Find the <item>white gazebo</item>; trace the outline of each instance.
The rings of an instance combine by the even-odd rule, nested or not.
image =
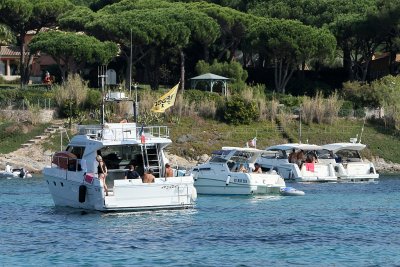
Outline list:
[[[191,88],[195,89],[197,85],[199,82],[203,82],[207,83],[208,87],[210,88],[210,92],[213,92],[213,88],[217,83],[221,83],[222,85],[222,93],[225,97],[227,94],[227,82],[231,79],[221,76],[210,73],[207,73],[190,79],[191,81]]]

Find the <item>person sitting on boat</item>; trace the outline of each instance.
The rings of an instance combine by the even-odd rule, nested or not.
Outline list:
[[[100,155],[97,155],[96,160],[97,160],[99,164],[98,165],[98,176],[100,180],[103,184],[103,187],[106,194],[107,197],[108,195],[108,189],[106,183],[106,177],[108,173],[108,171],[107,167],[102,158]]]
[[[128,179],[136,179],[140,178],[140,175],[139,174],[135,169],[134,165],[128,165],[129,169],[125,172],[125,177],[123,178]]]
[[[241,172],[247,172],[247,170],[242,163],[241,165],[240,163],[239,169],[236,171]]]
[[[173,171],[173,169],[171,167],[167,162],[165,165],[165,178],[169,177],[173,177],[174,176]]]
[[[255,163],[254,165],[255,167],[253,173],[262,173],[262,169],[260,165],[261,164]]]
[[[318,161],[317,162],[317,158],[315,154],[316,153],[311,152],[309,154],[308,152],[306,159],[306,163],[317,163]]]
[[[296,155],[297,161],[296,161],[299,167],[300,168],[301,168],[303,163],[305,160],[305,155],[303,150],[299,150],[301,151],[298,151]]]
[[[288,161],[290,163],[296,163],[297,161],[297,155],[294,148],[293,148],[291,153],[289,154]]]
[[[153,171],[154,170],[150,169],[143,175],[143,183],[154,183],[155,179],[155,176],[153,175]]]

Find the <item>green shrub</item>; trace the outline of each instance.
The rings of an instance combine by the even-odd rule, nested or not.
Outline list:
[[[354,111],[354,116],[357,118],[361,118],[365,117],[366,114],[364,108],[359,108],[355,110]]]
[[[222,96],[217,93],[201,91],[202,90],[189,89],[191,90],[185,90],[184,94],[184,98],[190,103],[196,102],[197,103],[201,102],[202,101],[211,101],[216,102],[220,100],[221,100]]]
[[[223,116],[224,120],[228,123],[236,125],[243,124],[249,124],[254,121],[259,117],[259,111],[257,105],[253,102],[249,102],[240,97],[236,95],[231,98],[231,99],[227,101],[224,109]]]
[[[347,117],[352,116],[353,112],[353,102],[349,101],[343,101],[343,103],[339,111],[339,116],[343,117]]]
[[[100,109],[101,105],[101,93],[99,90],[93,89],[89,89],[87,93],[87,97],[85,102],[84,104],[85,108],[90,109],[95,109],[93,110]]]
[[[375,89],[368,84],[364,84],[359,82],[347,82],[343,84],[343,96],[344,100],[351,101],[354,103],[354,108],[356,109],[364,107],[370,107],[375,108],[380,106],[382,102],[378,87]]]

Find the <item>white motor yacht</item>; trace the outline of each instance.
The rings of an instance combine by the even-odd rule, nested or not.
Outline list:
[[[192,175],[184,175],[179,171],[175,170],[175,177],[164,178],[164,168],[167,161],[163,149],[171,143],[168,128],[163,126],[147,127],[137,127],[136,123],[110,123],[102,125],[78,126],[79,133],[71,139],[65,151],[57,153],[52,156],[52,165],[44,168],[43,173],[54,202],[56,206],[62,206],[107,212],[112,211],[126,211],[187,208],[192,207],[197,197]],[[125,172],[130,164],[136,166],[138,173],[142,176],[145,170],[152,169],[156,178],[154,183],[143,183],[141,179],[125,179]],[[103,189],[103,185],[98,174],[98,163],[96,159],[96,155],[101,155],[108,169],[106,180],[109,191],[107,196]]]
[[[372,162],[368,162],[362,159],[360,152],[367,146],[361,143],[357,143],[352,139],[350,140],[354,142],[342,143],[334,143],[321,146],[326,150],[323,151],[329,151],[329,153],[321,153],[319,156],[320,161],[333,164],[335,172],[340,182],[374,182],[379,179],[379,175],[376,171],[374,164]]]
[[[251,148],[223,147],[222,150],[214,151],[210,160],[203,164],[199,165],[192,169],[192,173],[195,181],[195,186],[199,194],[238,195],[265,194],[274,193],[279,194],[281,188],[285,187],[285,183],[281,176],[274,171],[254,173],[256,159],[262,154],[262,150]]]
[[[289,144],[283,144],[267,147],[265,152],[258,158],[257,162],[266,170],[276,170],[284,179],[299,182],[337,182],[337,177],[335,173],[333,163],[320,162],[318,159],[318,151],[324,150],[321,146],[309,144],[287,143]],[[295,162],[289,162],[289,154],[293,152],[297,153],[301,150],[304,154],[304,159],[299,159]],[[317,162],[306,162],[306,158],[311,155],[316,157]]]

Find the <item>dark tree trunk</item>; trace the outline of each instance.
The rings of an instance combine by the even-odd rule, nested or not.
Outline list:
[[[181,65],[180,69],[181,75],[180,81],[181,83],[181,87],[182,93],[184,92],[185,84],[185,55],[183,51],[184,50],[180,50]]]
[[[351,52],[349,48],[346,46],[344,46],[343,49],[343,67],[345,71],[346,74],[347,72],[347,79],[350,80],[354,80],[354,74],[352,68]]]

